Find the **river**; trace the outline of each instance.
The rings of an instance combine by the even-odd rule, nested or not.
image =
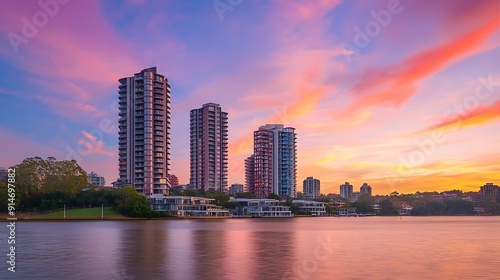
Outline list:
[[[500,279],[500,217],[406,217],[295,218],[192,220],[80,221],[29,222],[17,221],[16,226],[16,265],[14,273],[8,271],[8,229],[2,221],[0,233],[2,253],[0,279],[114,279],[118,280],[167,279],[404,279]]]

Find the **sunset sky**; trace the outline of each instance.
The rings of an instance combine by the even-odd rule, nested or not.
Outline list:
[[[244,159],[253,152],[253,130],[266,123],[279,123],[296,128],[298,155],[297,191],[302,191],[302,182],[308,175],[321,179],[321,193],[338,193],[340,184],[349,181],[357,192],[364,181],[371,185],[375,194],[456,189],[476,191],[487,182],[500,183],[500,1],[328,1],[268,1],[234,0],[180,1],[70,1],[40,0],[51,4],[45,9],[36,1],[4,1],[0,10],[0,144],[0,166],[6,167],[19,163],[26,157],[76,158],[87,172],[94,171],[104,176],[109,184],[118,178],[117,117],[118,79],[154,66],[169,79],[172,92],[172,121],[171,170],[184,184],[189,182],[189,110],[208,102],[219,103],[229,114],[229,183],[244,183]]]

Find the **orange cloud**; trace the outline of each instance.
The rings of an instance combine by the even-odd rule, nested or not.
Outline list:
[[[282,111],[278,111],[267,119],[262,125],[269,123],[279,123],[287,125],[291,120],[307,114],[317,106],[324,92],[324,87],[320,87],[312,90],[307,90],[305,89],[301,90],[299,98],[294,102],[288,106],[285,107]],[[253,129],[245,135],[234,141],[229,144],[229,150],[232,155],[238,155],[244,153],[250,153],[253,146]],[[256,126],[254,130],[258,129]]]
[[[341,115],[348,116],[344,119],[350,119],[350,116],[361,110],[377,107],[401,106],[407,99],[414,95],[418,87],[418,81],[445,68],[450,64],[474,53],[484,40],[497,31],[500,24],[500,19],[497,19],[471,32],[433,48],[418,53],[396,65],[391,66],[384,69],[368,73],[364,80],[359,83],[352,89],[352,93],[356,95],[356,99],[352,102],[342,111]]]
[[[479,125],[492,121],[500,117],[500,99],[495,102],[487,106],[479,106],[468,112],[462,113],[464,114],[459,114],[435,124],[425,129],[424,131],[430,131],[440,129],[446,130],[451,129],[455,129],[458,127],[472,126]]]

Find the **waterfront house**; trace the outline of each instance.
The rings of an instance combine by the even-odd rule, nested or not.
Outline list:
[[[230,217],[231,213],[227,210],[214,204],[213,203],[215,199],[199,197],[185,196],[165,196],[161,194],[156,194],[148,197],[148,204],[153,210],[160,211],[166,211],[173,215],[176,215],[180,217]]]
[[[335,216],[346,217],[353,216],[357,216],[357,208],[355,207],[340,207],[336,212]]]
[[[297,206],[300,210],[300,211],[305,212],[311,213],[312,216],[327,216],[326,207],[325,208],[325,203],[321,202],[304,200],[293,200],[292,203]]]
[[[289,206],[279,205],[279,201],[274,199],[257,199],[235,198],[231,198],[230,201],[234,203],[236,207],[234,211],[235,215],[239,216],[256,217],[293,217]]]

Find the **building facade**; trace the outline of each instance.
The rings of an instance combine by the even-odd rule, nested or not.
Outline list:
[[[117,186],[133,185],[139,193],[149,196],[155,194],[167,194],[170,186],[167,177],[169,173],[170,155],[170,113],[171,109],[170,96],[170,86],[165,76],[157,73],[156,67],[145,69],[131,77],[126,77],[119,80],[119,178],[117,182]]]
[[[228,179],[228,114],[222,110],[219,104],[212,103],[208,103],[197,109],[190,110],[190,187],[194,189],[206,189],[204,190],[214,189],[223,192],[227,191]]]
[[[350,199],[352,196],[353,190],[353,186],[351,185],[347,182],[343,183],[345,184],[340,185],[340,196],[345,199]]]
[[[296,193],[296,136],[295,129],[290,127],[285,127],[281,124],[267,124],[254,132],[253,176],[253,192],[256,197],[265,198],[272,193],[276,194],[282,197],[295,197]]]
[[[480,195],[484,197],[494,197],[499,198],[500,196],[500,187],[497,185],[492,184],[494,183],[486,183],[485,185],[480,187]]]
[[[230,188],[229,189],[229,194],[233,194],[242,193],[244,192],[244,185],[242,184],[232,184]]]
[[[300,211],[304,212],[309,213],[313,216],[327,216],[326,208],[325,203],[321,202],[314,201],[300,200],[293,200],[292,203],[299,208]]]
[[[254,156],[252,153],[252,155],[245,159],[245,183],[246,191],[251,192],[253,193],[255,188],[254,173]]]
[[[364,182],[360,188],[360,194],[363,195],[372,196],[372,190],[371,186],[366,183],[365,184]]]
[[[97,187],[101,187],[105,185],[105,178],[99,175],[94,172],[90,172],[87,176],[88,186],[92,185]]]
[[[199,197],[179,196],[175,196],[153,195],[148,198],[148,203],[152,210],[169,212],[167,213],[181,217],[231,217],[231,212],[228,210],[222,209],[222,207],[214,204],[215,199]]]
[[[307,177],[303,182],[303,195],[305,199],[309,200],[313,200],[320,196],[320,182],[319,180],[312,177]]]
[[[238,216],[255,217],[293,217],[289,206],[280,205],[278,200],[270,199],[256,199],[236,198],[232,198],[229,200],[235,204],[234,214]]]

